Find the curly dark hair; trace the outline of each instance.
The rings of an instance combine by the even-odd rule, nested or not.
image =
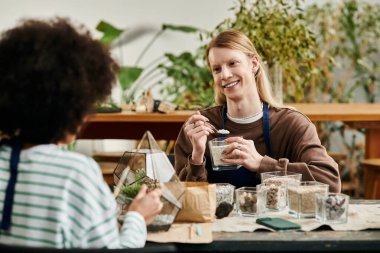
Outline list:
[[[67,133],[76,134],[86,115],[94,112],[95,104],[104,100],[111,92],[115,79],[115,73],[118,67],[112,58],[108,49],[98,41],[92,38],[89,32],[82,25],[75,28],[70,19],[60,18],[54,18],[46,21],[40,20],[26,20],[16,27],[6,31],[1,35],[0,46],[0,135],[15,136],[16,132],[20,141],[36,144],[54,143],[63,140]]]

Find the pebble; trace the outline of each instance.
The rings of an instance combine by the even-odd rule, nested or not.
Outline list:
[[[216,184],[216,201],[217,205],[218,205],[223,202],[227,202],[231,204],[233,204],[234,200],[233,198],[234,196],[234,192],[235,188],[233,185],[229,184]]]
[[[225,202],[221,202],[216,209],[216,213],[215,214],[218,219],[220,219],[226,217],[230,214],[233,209],[233,205],[229,203]]]
[[[249,192],[244,192],[239,195],[239,208],[241,212],[252,213],[256,213],[257,211],[257,194]]]
[[[152,223],[147,226],[147,230],[151,232],[165,231],[169,230],[170,227],[173,222],[175,217],[171,215],[161,214],[160,214],[156,216]]]
[[[335,196],[331,195],[326,199],[325,203],[326,207],[326,219],[330,220],[334,220],[340,218],[345,211],[345,206],[344,204],[346,200],[345,198],[339,196]]]

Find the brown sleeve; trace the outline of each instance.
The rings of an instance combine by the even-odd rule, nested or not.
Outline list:
[[[275,171],[283,171],[287,165],[287,171],[289,171],[302,174],[302,181],[316,181],[328,184],[330,192],[341,192],[341,182],[337,163],[328,155],[326,149],[321,144],[314,125],[310,122],[298,122],[297,126],[291,126],[292,130],[291,136],[288,144],[291,149],[289,159],[283,158],[276,160],[270,157],[266,156],[262,160],[258,172]]]
[[[176,143],[174,148],[175,162],[175,170],[181,181],[207,181],[207,171],[205,167],[205,158],[202,164],[198,165],[191,163],[192,144],[185,134],[184,135],[183,126],[177,138]]]

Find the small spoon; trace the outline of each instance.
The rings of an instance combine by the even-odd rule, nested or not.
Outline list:
[[[205,122],[205,125],[209,127],[210,127],[213,132],[218,132],[218,131],[215,126],[208,122]]]
[[[215,126],[208,122],[205,122],[205,125],[209,126],[214,132],[219,134],[222,135],[227,135],[231,133],[228,130],[224,129],[220,129],[218,130]]]

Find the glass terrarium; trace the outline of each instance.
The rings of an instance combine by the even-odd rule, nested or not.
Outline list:
[[[182,205],[182,198],[185,191],[185,187],[176,175],[174,168],[166,154],[162,150],[157,143],[151,133],[148,130],[138,144],[136,149],[124,152],[124,153],[114,171],[114,182],[116,186],[114,191],[121,215],[119,219],[122,218],[127,206],[133,199],[139,191],[142,184],[146,184],[150,189],[160,188],[162,193],[161,200],[164,204],[161,212],[148,227],[148,231],[168,231]]]

